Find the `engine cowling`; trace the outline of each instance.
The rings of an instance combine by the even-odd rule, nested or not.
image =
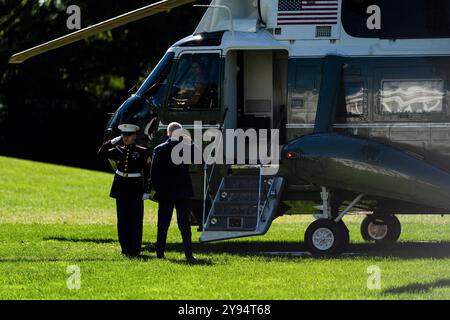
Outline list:
[[[439,168],[413,155],[377,141],[353,136],[334,133],[324,133],[305,136],[288,143],[283,150],[283,159],[294,162],[295,171],[299,178],[313,184],[331,188],[404,201],[447,210],[450,208],[450,173]]]

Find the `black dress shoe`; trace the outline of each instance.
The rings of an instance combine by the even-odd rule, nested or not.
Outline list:
[[[140,257],[140,253],[122,253],[122,255],[126,257],[131,259],[134,258]]]
[[[186,257],[187,262],[191,264],[193,264],[197,263],[197,259],[193,256],[189,256],[191,257]]]

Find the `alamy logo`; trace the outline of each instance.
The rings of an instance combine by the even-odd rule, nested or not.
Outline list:
[[[171,157],[174,164],[201,164],[205,163],[209,165],[215,164],[240,165],[254,165],[258,164],[271,167],[273,169],[266,169],[267,174],[277,174],[280,155],[279,130],[277,129],[268,130],[264,129],[259,130],[251,129],[245,131],[242,129],[228,129],[223,133],[218,129],[213,129],[203,130],[202,122],[195,122],[193,140],[189,131],[182,129],[174,131],[173,137],[178,140],[181,136],[186,143],[180,143],[173,148]]]
[[[81,10],[79,6],[75,5],[72,5],[67,8],[66,12],[69,16],[67,20],[66,25],[69,30],[80,30],[81,28]]]
[[[381,8],[376,5],[372,5],[367,8],[367,14],[370,14],[370,16],[367,20],[367,28],[370,30],[380,30],[381,28]]]
[[[67,266],[66,273],[69,275],[66,282],[67,288],[70,290],[80,290],[81,286],[81,270],[79,266],[73,265]]]
[[[369,276],[367,280],[367,288],[370,290],[381,290],[381,271],[380,267],[376,266],[369,266],[367,269],[367,274],[368,272]]]

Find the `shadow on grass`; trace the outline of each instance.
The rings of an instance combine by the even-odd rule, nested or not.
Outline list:
[[[79,242],[84,243],[88,243],[105,244],[114,243],[118,242],[118,240],[112,239],[97,239],[77,238],[57,237],[47,237],[42,239],[45,241],[53,241],[70,242],[77,243]]]
[[[450,242],[400,242],[398,243],[382,245],[370,243],[361,243],[351,244],[344,255],[334,257],[341,259],[352,259],[356,256],[388,258],[413,259],[423,258],[442,259],[450,258]],[[252,256],[256,255],[263,256],[269,259],[278,259],[282,258],[291,259],[299,257],[292,253],[307,252],[308,250],[303,242],[265,242],[256,241],[254,242],[230,242],[203,244],[197,244],[194,248],[195,252],[208,253],[226,253]],[[176,249],[181,250],[181,245]],[[307,257],[307,255],[302,255],[302,257]],[[173,246],[178,246],[174,243]]]
[[[189,262],[186,260],[180,260],[172,259],[168,259],[169,262],[182,265],[188,265],[195,266],[193,265],[202,266],[212,266],[214,265],[212,261],[207,259],[196,259],[196,261],[194,262]]]
[[[450,287],[450,279],[443,279],[434,282],[425,284],[419,283],[415,283],[408,285],[400,287],[388,289],[383,291],[383,293],[388,294],[407,294],[422,293],[426,293],[430,292],[434,289],[441,288],[446,288]]]
[[[107,258],[103,257],[95,258],[77,258],[40,258],[24,257],[12,258],[0,258],[0,263],[15,263],[19,262],[24,263],[29,263],[50,262],[69,262],[73,263],[82,262],[109,262],[128,261],[126,260],[132,261],[145,262],[157,259],[154,257],[145,255],[141,255],[136,257],[125,257],[118,254],[116,258]]]
[[[354,256],[374,257],[378,257],[382,258],[387,257],[405,259],[432,258],[433,259],[445,259],[450,258],[450,242],[411,242],[401,242],[392,244],[352,243],[346,251],[351,255],[336,256],[340,259],[344,258],[348,259],[354,258]],[[290,253],[306,252],[307,249],[303,242],[261,241],[224,241],[226,242],[210,243],[204,244],[194,243],[193,248],[195,253],[208,254],[217,254],[224,253],[245,256],[263,256],[269,259],[274,258],[278,259],[282,258],[291,259],[297,257]],[[116,239],[88,239],[78,238],[52,237],[43,239],[45,240],[94,243],[102,244],[109,243],[117,243]],[[183,252],[183,247],[181,243],[168,243],[166,247],[166,251]],[[143,242],[143,251],[154,252],[155,248],[154,244],[147,242]]]

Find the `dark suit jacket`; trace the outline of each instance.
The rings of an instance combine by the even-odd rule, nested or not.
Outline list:
[[[171,159],[171,154],[173,149],[179,142],[168,139],[166,142],[158,146],[154,149],[151,170],[151,179],[155,192],[154,198],[157,200],[165,199],[169,200],[174,199],[188,199],[193,197],[193,188],[191,178],[189,172],[189,165],[185,164],[175,165]]]

